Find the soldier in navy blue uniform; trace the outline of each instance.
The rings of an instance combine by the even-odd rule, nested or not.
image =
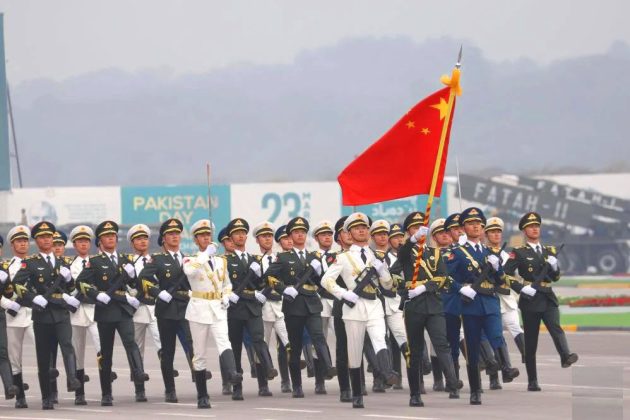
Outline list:
[[[537,378],[536,361],[536,354],[541,320],[545,324],[552,338],[557,351],[561,359],[561,366],[565,368],[569,367],[578,360],[578,355],[571,352],[564,332],[560,325],[558,304],[558,300],[552,289],[552,284],[560,279],[560,271],[556,255],[557,251],[555,247],[540,245],[540,227],[543,220],[538,213],[529,212],[522,217],[519,223],[519,229],[523,232],[527,243],[523,246],[513,249],[505,266],[505,271],[508,276],[515,276],[517,272],[524,279],[523,283],[511,281],[511,288],[520,294],[519,305],[522,314],[525,346],[525,359],[528,378],[528,391],[540,391]]]
[[[135,383],[143,383],[148,380],[148,376],[144,371],[142,358],[134,337],[133,315],[140,304],[137,298],[130,296],[127,292],[127,286],[135,284],[134,256],[120,253],[116,250],[118,239],[118,225],[112,221],[104,221],[96,227],[95,234],[99,241],[101,251],[98,255],[92,256],[78,276],[77,281],[85,291],[87,296],[96,301],[94,318],[97,323],[101,346],[101,359],[99,363],[99,375],[102,393],[101,406],[113,406],[111,378],[113,349],[116,331],[118,332],[126,352]]]
[[[332,379],[336,374],[336,370],[332,363],[330,353],[323,332],[321,314],[323,307],[317,291],[321,285],[320,280],[322,265],[316,252],[308,252],[305,248],[306,236],[309,229],[308,221],[302,217],[296,217],[287,222],[286,231],[293,241],[293,251],[278,253],[272,269],[279,274],[273,276],[277,281],[277,290],[283,292],[283,310],[292,351],[289,358],[289,367],[293,390],[292,397],[297,398],[303,398],[300,358],[300,353],[295,350],[303,348],[303,332],[307,330],[317,354],[318,363],[322,363],[322,370],[326,379]],[[307,282],[298,284],[303,275],[308,275],[307,271],[311,272]]]
[[[66,263],[65,259],[55,256],[53,252],[53,235],[56,230],[54,225],[49,222],[43,221],[36,224],[31,231],[31,235],[35,240],[39,253],[24,260],[22,266],[13,279],[13,283],[17,293],[24,301],[24,305],[30,305],[33,309],[32,315],[34,328],[39,380],[42,397],[42,409],[54,409],[51,397],[50,376],[50,365],[53,344],[61,346],[66,372],[68,387],[68,391],[75,391],[80,388],[81,382],[76,376],[76,358],[71,339],[72,333],[69,314],[69,310],[76,310],[81,303],[71,295],[75,290],[70,270]]]
[[[480,382],[478,365],[481,339],[483,330],[493,348],[497,348],[504,344],[499,300],[495,293],[495,287],[505,282],[505,274],[498,258],[489,251],[481,242],[483,227],[486,221],[485,217],[480,209],[471,207],[461,213],[459,222],[467,236],[467,241],[464,245],[454,248],[448,259],[449,272],[454,280],[450,290],[460,293],[462,301],[461,307],[466,343],[468,377],[471,391],[470,404],[475,405],[481,404]],[[512,379],[518,375],[518,370],[513,368],[510,372],[506,369],[507,377]],[[506,361],[500,360],[500,366],[506,366]]]

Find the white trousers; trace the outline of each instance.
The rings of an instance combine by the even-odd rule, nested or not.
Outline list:
[[[88,331],[97,354],[101,350],[99,334],[96,322],[93,322],[87,327],[72,325],[72,343],[76,357],[76,365],[77,370],[84,369],[86,342],[86,336]]]
[[[501,313],[502,319],[503,330],[508,330],[513,337],[514,337],[524,332],[521,327],[518,313],[518,309],[507,309],[505,313]]]
[[[271,338],[273,330],[280,339],[284,347],[289,343],[288,334],[284,320],[284,318],[279,318],[272,322],[270,321],[263,321],[264,333],[264,339],[268,346],[270,343]]]
[[[362,363],[365,333],[367,333],[374,349],[375,353],[387,348],[386,341],[386,327],[384,318],[376,318],[366,321],[348,320],[344,320],[347,338],[348,356],[348,364],[349,368],[359,368]]]
[[[8,355],[12,370],[13,376],[22,372],[23,342],[26,336],[29,336],[34,344],[34,336],[33,325],[31,324],[27,327],[8,327],[6,328],[8,344]]]
[[[227,320],[221,320],[211,324],[205,324],[189,321],[189,325],[193,343],[193,366],[194,370],[205,370],[207,367],[207,352],[209,347],[208,342],[210,334],[212,334],[220,356],[226,350],[231,349],[231,346],[228,335],[228,325]]]
[[[404,323],[403,315],[402,311],[398,312],[394,312],[390,315],[385,316],[387,326],[391,333],[394,337],[398,345],[398,346],[402,346],[406,341],[407,343],[406,331]]]
[[[136,343],[138,346],[142,357],[144,358],[145,343],[146,339],[146,334],[147,330],[149,330],[155,346],[158,351],[161,349],[161,344],[159,332],[157,324],[157,319],[153,319],[150,323],[134,323],[134,335]]]

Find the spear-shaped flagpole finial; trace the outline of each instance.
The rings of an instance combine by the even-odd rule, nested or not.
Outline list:
[[[460,44],[460,48],[457,60],[455,67],[458,69],[462,68],[461,67],[462,55],[463,49],[463,45]]]

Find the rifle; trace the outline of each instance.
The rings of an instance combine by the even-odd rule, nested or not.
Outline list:
[[[43,295],[44,298],[48,301],[53,300],[52,295],[59,290],[63,292],[60,286],[62,281],[65,281],[65,278],[63,278],[58,269],[56,270],[57,276],[52,285],[47,289]],[[78,309],[68,304],[62,299],[60,303],[58,299],[56,299],[52,302],[68,310],[73,313]],[[42,312],[46,309],[38,305],[33,305],[31,309]]]
[[[310,264],[308,264],[305,270],[302,274],[298,281],[293,287],[297,290],[303,286],[307,283],[312,283],[310,280],[312,276],[315,272],[313,268]],[[296,299],[289,295],[284,295],[284,299],[288,301],[290,303],[294,301]]]
[[[352,291],[360,297],[368,299],[373,300],[374,296],[365,292],[364,289],[369,285],[375,286],[377,284],[379,276],[373,266],[369,266],[364,268],[360,274],[355,279],[356,286]],[[356,305],[351,302],[344,299],[343,302],[352,308]]]
[[[253,279],[258,277],[254,271],[248,267],[248,269],[247,274],[246,274],[244,279],[240,282],[239,286],[232,292],[235,293],[240,298],[243,292],[247,286],[249,286],[255,289],[256,287],[253,283]],[[232,301],[229,303],[233,305]]]
[[[122,274],[123,267],[117,266],[118,270],[118,274],[117,274],[115,282],[105,292],[110,299],[113,299],[116,291],[120,290],[124,283],[124,277]],[[97,300],[96,305],[107,306],[101,302]],[[96,289],[93,285],[92,288]],[[135,311],[135,308],[131,308]],[[124,303],[126,303],[126,299],[125,301]]]
[[[549,270],[550,265],[545,259],[545,263],[531,285],[535,289],[544,293],[548,293],[550,290],[542,286],[541,284],[545,279]],[[563,242],[557,249],[556,256],[563,250],[565,244]],[[533,297],[525,294],[521,294],[521,296],[524,296],[526,300],[531,300]]]
[[[494,280],[490,279],[488,275],[491,265],[486,261],[481,271],[477,270],[477,274],[471,286],[474,291],[478,293],[482,293],[481,283],[484,281],[488,281],[494,285]],[[472,302],[473,300],[466,296],[462,295],[462,300],[466,303]],[[508,242],[504,242],[499,252],[499,255],[503,252]],[[500,265],[501,264],[501,260],[499,256],[500,262],[499,260]]]

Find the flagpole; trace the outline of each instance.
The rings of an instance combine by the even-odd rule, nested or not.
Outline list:
[[[461,95],[461,88],[459,84],[462,53],[462,47],[460,49],[457,62],[452,72],[451,77],[445,75],[441,77],[441,82],[450,87],[449,98],[447,107],[447,111],[442,128],[439,146],[433,172],[432,179],[423,222],[424,227],[429,225],[430,215],[437,186],[446,139],[451,120],[452,112],[456,96]],[[417,278],[423,253],[423,248],[426,242],[426,235],[421,237],[418,243],[419,249],[414,266],[414,271],[412,279],[412,288],[416,287]]]

